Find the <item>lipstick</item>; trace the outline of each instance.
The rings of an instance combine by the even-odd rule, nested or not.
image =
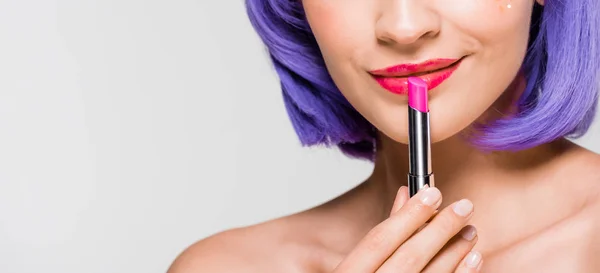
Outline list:
[[[413,196],[426,185],[434,187],[434,178],[431,163],[431,145],[428,100],[428,86],[425,81],[417,77],[408,77],[408,106],[409,129],[409,168],[408,177],[409,197]]]

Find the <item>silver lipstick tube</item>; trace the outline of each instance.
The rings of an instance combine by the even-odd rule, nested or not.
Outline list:
[[[409,196],[412,197],[421,189],[426,185],[433,187],[434,185],[434,180],[431,163],[431,148],[429,116],[429,113],[423,113],[409,106],[408,108],[409,128],[409,169],[408,178]]]

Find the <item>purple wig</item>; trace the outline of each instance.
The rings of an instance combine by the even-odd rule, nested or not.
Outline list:
[[[561,1],[547,0],[544,6],[535,5],[532,17],[528,50],[522,67],[527,79],[527,88],[518,101],[519,113],[509,118],[496,120],[480,127],[482,134],[472,140],[475,145],[486,150],[523,150],[563,137],[579,137],[587,131],[594,118],[600,85],[600,0]],[[285,105],[293,126],[303,145],[337,145],[346,155],[373,160],[375,148],[375,129],[349,103],[337,88],[327,71],[321,53],[305,17],[301,0],[245,0],[248,14],[251,22],[266,46],[280,79]]]

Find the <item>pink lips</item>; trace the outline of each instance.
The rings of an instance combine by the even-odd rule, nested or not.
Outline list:
[[[372,71],[369,72],[378,83],[385,89],[396,94],[407,94],[409,90],[409,86],[408,77],[418,77],[425,83],[428,90],[430,90],[436,87],[451,76],[454,71],[458,68],[462,60],[463,59],[434,59],[419,63],[402,64],[389,67]]]

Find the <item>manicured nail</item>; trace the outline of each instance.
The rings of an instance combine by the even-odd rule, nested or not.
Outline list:
[[[461,230],[460,234],[464,239],[468,241],[472,241],[475,237],[476,236],[477,232],[474,226],[470,225],[467,226],[466,226]]]
[[[454,204],[453,209],[454,212],[459,215],[465,217],[469,215],[473,210],[473,206],[472,202],[466,199],[463,199],[458,202]]]
[[[428,188],[424,190],[421,194],[420,199],[422,203],[428,206],[432,206],[434,205],[439,201],[441,197],[441,193],[437,188],[433,187],[432,188]]]
[[[475,251],[472,251],[467,255],[466,260],[466,266],[469,268],[477,268],[479,265],[482,259],[481,255],[479,252]]]

